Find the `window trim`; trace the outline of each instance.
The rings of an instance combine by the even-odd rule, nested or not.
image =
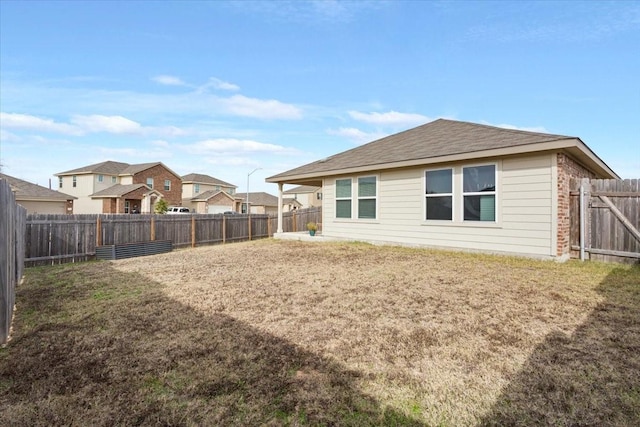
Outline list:
[[[74,175],[72,177],[72,187],[75,188],[77,187],[77,177],[78,176]]]
[[[171,191],[171,180],[167,180],[169,179],[165,180],[164,181],[164,190],[167,191]]]
[[[498,181],[498,164],[495,162],[487,162],[485,163],[478,163],[463,165],[460,166],[460,222],[468,224],[498,224],[498,188],[499,188]],[[494,195],[494,217],[493,221],[471,220],[464,220],[464,200],[465,196],[482,196],[485,195]],[[484,166],[494,166],[494,191],[467,192],[464,191],[464,169],[482,167]]]
[[[336,178],[334,182],[335,192],[335,210],[334,215],[335,219],[342,220],[349,219],[353,219],[354,210],[353,207],[353,190],[354,186],[352,176],[347,178]],[[351,206],[350,213],[350,217],[339,217],[338,214],[337,201],[346,201],[348,200]],[[338,197],[338,181],[350,181],[350,197]]]
[[[194,192],[194,194],[199,194],[200,192],[200,184],[198,183],[194,183],[194,188],[193,186]]]
[[[447,224],[455,222],[456,214],[456,202],[455,191],[456,171],[454,166],[449,166],[447,167],[443,167],[424,169],[423,174],[423,221],[445,223]],[[427,194],[427,172],[440,171],[442,170],[451,170],[451,193],[439,193]],[[452,206],[451,211],[451,219],[448,220],[444,219],[431,219],[427,218],[427,198],[432,197],[445,197],[447,196],[451,197],[451,202]]]
[[[153,177],[149,177],[147,178],[146,179],[146,184],[149,188],[154,189],[154,179]]]
[[[379,204],[378,200],[379,186],[379,177],[376,173],[375,175],[364,175],[355,177],[356,182],[357,186],[357,198],[356,196],[357,215],[355,219],[361,220],[365,220],[374,221],[378,220],[378,210]],[[360,188],[360,180],[367,178],[375,178],[375,196],[359,196]],[[375,210],[373,218],[364,218],[360,216],[360,200],[375,200]]]
[[[59,178],[58,176],[58,180],[59,188],[63,188],[63,178],[61,175]]]
[[[100,183],[104,182],[104,175],[100,174],[97,177],[97,181]]]

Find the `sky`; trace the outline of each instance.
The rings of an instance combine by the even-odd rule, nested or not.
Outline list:
[[[441,118],[578,137],[622,178],[640,178],[640,1],[599,2],[361,1],[215,1],[126,1],[0,1],[0,165],[5,174],[46,186],[57,181],[53,174],[108,160],[130,163],[161,162],[178,174],[203,173],[236,185],[239,192],[265,191],[277,195],[277,184],[265,183],[265,178],[397,132]]]

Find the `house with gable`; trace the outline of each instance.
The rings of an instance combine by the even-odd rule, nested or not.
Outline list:
[[[28,214],[74,214],[74,202],[77,198],[73,196],[4,174],[0,173],[0,178],[7,181],[15,195],[16,202],[25,208]]]
[[[323,236],[337,239],[366,241],[375,243],[446,248],[522,255],[554,259],[566,259],[570,256],[569,227],[570,178],[586,178],[619,179],[618,175],[578,137],[515,130],[459,121],[439,119],[432,122],[401,132],[270,177],[265,181],[278,184],[280,200],[285,184],[323,187]],[[279,209],[276,237],[285,237],[282,232],[282,209]]]
[[[103,162],[55,174],[58,178],[58,184],[59,190],[77,197],[74,208],[75,213],[93,214],[100,213],[152,213],[154,209],[154,204],[161,198],[165,199],[169,205],[180,205],[182,198],[182,184],[180,176],[160,162],[137,164],[132,164],[110,161]]]
[[[276,215],[279,211],[279,206],[281,207],[281,211],[288,212],[302,207],[301,203],[292,198],[283,198],[281,205],[278,204],[280,198],[265,192],[250,192],[247,200],[247,193],[237,193],[236,196],[242,200],[241,213],[247,213],[247,202],[250,208],[250,212],[253,214],[261,214]]]
[[[240,209],[241,199],[234,196],[237,190],[237,186],[205,174],[190,173],[181,177],[182,181],[182,205],[190,208],[192,212],[201,213],[223,213],[229,211],[239,212]]]
[[[301,205],[302,209],[321,206],[322,204],[322,187],[318,186],[313,186],[304,185],[300,186],[297,186],[288,190],[284,191],[284,195],[288,197],[297,200]]]

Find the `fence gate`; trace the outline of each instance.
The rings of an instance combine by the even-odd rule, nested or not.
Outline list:
[[[591,179],[571,179],[571,242],[572,256],[587,259],[611,262],[640,263],[640,180],[636,179],[615,180]]]

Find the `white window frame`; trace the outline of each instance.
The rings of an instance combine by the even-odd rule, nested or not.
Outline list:
[[[99,174],[97,177],[97,181],[100,183],[104,182],[104,175]]]
[[[167,191],[171,191],[171,180],[164,180],[164,190]]]
[[[200,184],[198,183],[194,183],[194,194],[199,194],[200,192]]]
[[[352,219],[354,215],[353,199],[353,195],[354,187],[353,178],[349,177],[350,178],[336,178],[334,182],[335,192],[335,219],[339,220]],[[337,206],[339,201],[346,201],[347,199],[350,203],[351,207],[350,211],[351,215],[348,217],[338,217],[338,210]],[[338,197],[338,181],[349,181],[351,185],[350,189],[351,191],[349,197]]]
[[[363,175],[355,178],[357,191],[356,204],[356,218],[359,220],[378,220],[378,210],[379,204],[378,200],[379,184],[379,179],[378,175]],[[360,179],[373,178],[375,179],[375,196],[359,196],[360,183]],[[373,218],[360,218],[360,200],[375,200],[375,212]],[[353,187],[352,190],[353,193]]]
[[[75,188],[77,187],[77,176],[73,175],[75,176],[72,176],[72,187]]]
[[[455,167],[451,166],[447,167],[443,167],[424,169],[423,174],[423,221],[432,222],[451,223],[455,221],[456,215],[455,181],[456,173]],[[451,170],[451,193],[439,193],[427,194],[427,172],[441,171],[442,170]],[[452,208],[451,213],[451,219],[447,220],[439,219],[431,219],[427,218],[427,199],[433,197],[447,197],[445,196],[451,197]]]
[[[111,183],[113,184],[117,183],[117,177],[115,176],[111,176]]]
[[[63,177],[59,176],[61,177],[58,178],[59,188],[63,188]]]
[[[498,223],[499,214],[498,209],[498,187],[499,189],[498,181],[499,175],[498,171],[499,169],[497,163],[492,162],[490,163],[485,163],[461,165],[459,170],[461,187],[460,188],[460,221],[469,224],[494,224]],[[484,166],[493,166],[494,170],[494,191],[467,192],[464,191],[464,170],[469,168],[482,167]],[[485,220],[464,220],[464,200],[465,196],[486,196],[489,195],[494,195],[494,217],[493,221]]]
[[[150,177],[146,178],[146,184],[149,188],[153,189],[154,187],[154,179],[153,177]]]

